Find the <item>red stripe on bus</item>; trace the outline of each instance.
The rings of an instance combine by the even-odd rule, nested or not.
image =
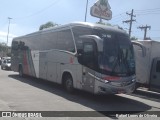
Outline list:
[[[120,80],[120,77],[111,76],[107,76],[102,78],[105,80],[110,80],[108,81],[112,80],[110,81],[115,80]]]
[[[24,55],[23,62],[24,67],[23,70],[24,68],[24,73],[29,74],[28,64],[29,66],[28,62],[27,57],[27,51],[24,51]]]

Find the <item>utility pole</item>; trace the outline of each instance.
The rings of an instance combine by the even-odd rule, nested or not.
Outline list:
[[[88,5],[88,0],[87,0],[86,6],[85,19],[85,23],[87,18]]]
[[[10,20],[13,18],[8,17],[9,22],[8,27],[7,39],[6,48],[6,52],[8,55],[8,42],[9,32],[10,24]]]
[[[9,34],[10,22],[10,20],[13,18],[8,17],[9,22],[8,27],[7,40],[7,46],[8,44],[8,40]]]
[[[152,26],[146,26],[148,25],[144,26],[139,26],[138,29],[144,30],[144,41],[146,39],[147,31],[148,28],[150,31],[151,27]]]
[[[132,8],[132,12],[130,13],[126,13],[126,14],[131,16],[130,20],[123,21],[123,23],[130,23],[129,32],[129,37],[131,37],[131,32],[132,26],[132,22],[137,21],[132,18],[137,16],[135,15],[133,15],[134,10]]]

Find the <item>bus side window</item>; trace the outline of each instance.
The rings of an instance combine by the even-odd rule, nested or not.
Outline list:
[[[88,67],[93,69],[95,64],[94,60],[95,62],[95,59],[94,46],[92,42],[85,42],[83,46],[83,64],[87,66]]]
[[[18,50],[19,47],[18,42],[19,41],[13,41],[12,44],[12,50]]]
[[[156,72],[160,73],[160,61],[157,61],[156,70]]]
[[[72,35],[71,32],[71,30],[69,29],[67,30],[59,31],[58,33],[57,48],[61,50],[67,50],[65,51],[75,52],[75,48]]]

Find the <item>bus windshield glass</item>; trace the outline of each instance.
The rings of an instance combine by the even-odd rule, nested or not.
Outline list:
[[[102,74],[107,74],[119,76],[126,76],[135,74],[135,64],[134,57],[133,46],[129,38],[130,37],[125,34],[119,33],[107,31],[101,29],[101,30],[96,29],[95,31],[96,35],[98,35],[103,41],[103,50],[102,52],[98,52],[98,64],[100,72],[104,73]]]

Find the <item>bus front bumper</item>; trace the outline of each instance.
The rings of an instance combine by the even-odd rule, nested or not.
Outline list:
[[[95,84],[95,94],[117,94],[128,93],[132,93],[134,91],[135,87],[135,80],[134,82],[130,81],[129,83],[129,80],[127,85],[127,81],[125,82],[116,82],[104,83],[100,81],[97,81],[96,79]]]

